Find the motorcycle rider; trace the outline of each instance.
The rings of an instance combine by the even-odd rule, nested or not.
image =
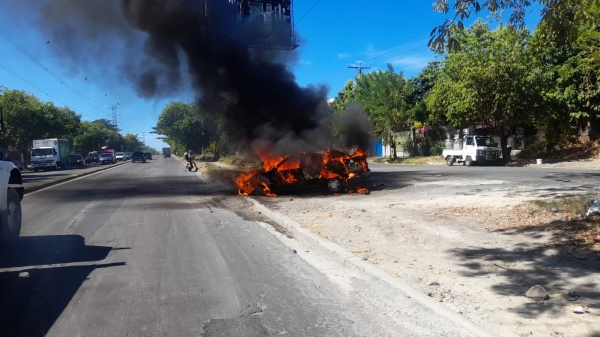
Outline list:
[[[190,169],[195,167],[197,172],[198,168],[194,161],[193,151],[192,150],[188,150],[190,151],[186,152],[185,157],[184,155],[186,162],[186,167],[187,169],[187,164],[189,161]]]

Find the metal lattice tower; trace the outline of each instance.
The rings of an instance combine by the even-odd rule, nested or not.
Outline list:
[[[121,131],[120,130],[118,126],[119,121],[118,120],[118,113],[120,110],[119,103],[112,105],[108,108],[111,110],[111,124],[115,126],[117,130]]]

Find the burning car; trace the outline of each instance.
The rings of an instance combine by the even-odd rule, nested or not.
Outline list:
[[[274,191],[324,186],[334,193],[343,192],[367,178],[370,173],[367,162],[366,152],[358,149],[352,156],[336,150],[327,150],[321,153],[309,153],[301,152],[296,155],[280,157],[269,155],[259,155],[263,161],[264,169],[260,171],[242,173],[236,181],[239,188],[239,195],[261,194],[269,196],[276,196]]]

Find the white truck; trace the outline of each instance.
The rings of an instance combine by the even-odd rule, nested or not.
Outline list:
[[[68,168],[69,164],[70,148],[69,141],[64,139],[53,139],[48,139],[34,140],[31,156],[32,165],[35,173],[41,169],[48,169],[55,170]]]
[[[452,166],[456,162],[461,162],[467,166],[471,166],[475,163],[482,164],[491,164],[495,163],[500,159],[501,153],[497,143],[490,136],[484,136],[468,135],[458,140],[458,149],[444,149],[442,155],[445,159],[448,166]]]
[[[13,162],[8,159],[6,150],[0,150],[0,248],[14,244],[20,235],[22,215],[21,210],[21,200],[23,199],[24,189],[20,172]],[[4,134],[5,130],[3,116],[1,106],[0,108],[0,134]]]

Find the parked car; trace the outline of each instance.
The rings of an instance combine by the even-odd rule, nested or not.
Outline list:
[[[131,157],[131,161],[134,162],[138,161],[141,162],[145,163],[146,162],[146,158],[143,152],[133,152]]]
[[[122,160],[124,161],[125,159],[125,153],[121,152],[117,152],[115,155],[115,158],[117,161]]]
[[[100,163],[103,164],[112,164],[116,163],[116,159],[113,153],[102,153],[100,156]]]
[[[85,161],[87,161],[80,155],[71,155],[69,158],[69,164],[72,168],[73,167],[77,166],[82,167],[85,165]]]
[[[131,159],[131,153],[129,152],[124,152],[124,156],[123,160],[126,161]]]
[[[97,153],[92,152],[88,153],[85,159],[85,163],[88,164],[95,163],[99,163],[100,161],[100,155]]]
[[[149,160],[152,160],[152,154],[149,152],[145,152],[143,153],[145,158]]]

